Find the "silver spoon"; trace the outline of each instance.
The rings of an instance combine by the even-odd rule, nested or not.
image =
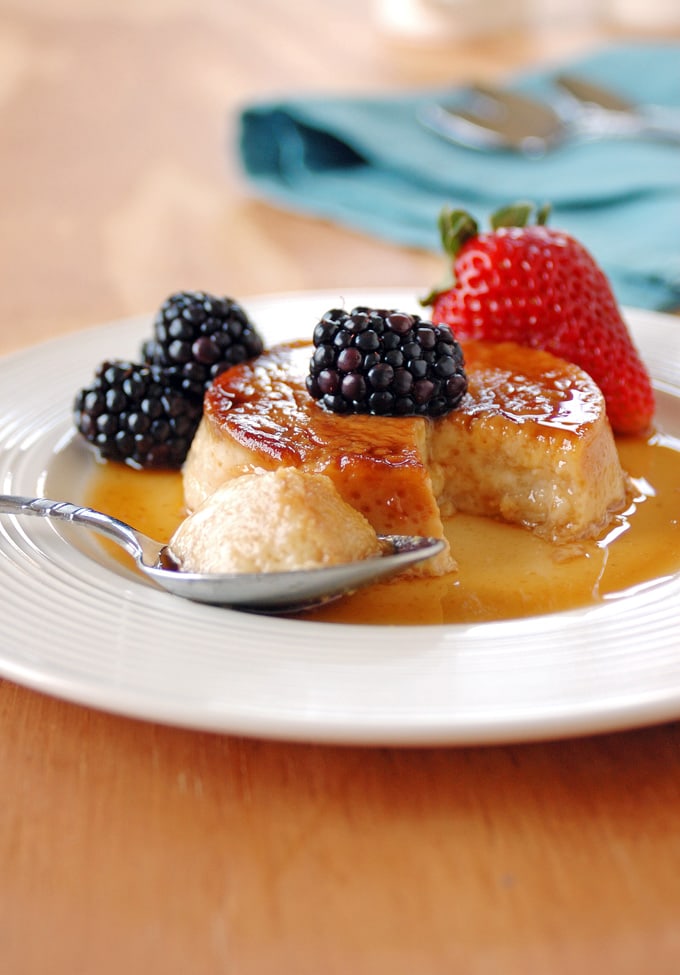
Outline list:
[[[395,575],[409,566],[438,554],[444,547],[443,540],[414,536],[388,535],[378,537],[383,546],[383,554],[360,561],[307,570],[251,574],[201,574],[184,572],[177,568],[164,544],[149,537],[118,519],[91,508],[43,498],[0,495],[0,514],[41,516],[89,528],[121,545],[133,558],[141,571],[158,585],[176,595],[195,601],[268,613],[296,612],[318,606],[352,593],[368,584]]]
[[[572,139],[588,140],[620,138],[627,139],[645,138],[680,143],[680,114],[671,110],[664,110],[651,106],[635,107],[610,94],[608,104],[603,90],[567,76],[560,76],[557,81],[565,94],[549,104],[522,93],[485,84],[469,85],[459,104],[428,103],[419,110],[418,119],[422,125],[449,141],[475,149],[515,150],[530,156],[540,157],[552,148]]]
[[[446,140],[472,149],[493,150],[515,150],[530,156],[541,156],[550,148],[563,140],[567,131],[566,125],[553,108],[521,94],[480,84],[471,86],[466,90],[464,103],[454,105],[439,103],[427,103],[418,111],[418,120],[425,127]]]

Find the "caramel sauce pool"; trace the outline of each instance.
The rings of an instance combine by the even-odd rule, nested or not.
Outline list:
[[[680,441],[659,434],[648,440],[622,438],[617,443],[622,466],[635,481],[635,498],[628,510],[615,519],[601,539],[556,547],[521,528],[474,516],[457,515],[445,521],[445,530],[459,565],[459,572],[436,579],[398,581],[377,585],[319,611],[305,614],[305,618],[334,622],[380,624],[425,624],[492,621],[562,611],[625,595],[626,591],[680,571]],[[141,471],[109,463],[99,465],[89,488],[87,503],[114,515],[158,539],[167,541],[184,514],[180,473]],[[131,565],[122,549],[103,541],[110,554]]]

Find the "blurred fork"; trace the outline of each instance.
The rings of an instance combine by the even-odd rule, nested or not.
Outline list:
[[[625,98],[617,92],[579,76],[563,73],[556,76],[554,81],[563,94],[572,99],[573,110],[578,114],[588,112],[596,119],[605,116],[614,116],[623,127],[627,119],[632,126],[638,125],[636,135],[656,138],[666,141],[680,141],[680,110],[652,104],[637,104]]]
[[[610,92],[568,75],[560,75],[555,79],[561,93],[549,104],[522,93],[484,84],[469,85],[459,103],[449,105],[439,102],[425,104],[418,113],[419,123],[445,139],[474,149],[509,149],[533,156],[541,156],[554,147],[573,139],[588,140],[608,138],[649,138],[680,144],[680,113],[653,106],[634,106]]]

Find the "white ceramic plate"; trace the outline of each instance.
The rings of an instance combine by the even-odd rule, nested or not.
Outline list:
[[[185,602],[157,590],[104,555],[99,545],[84,534],[37,519],[1,517],[0,522],[0,674],[25,686],[88,706],[197,729],[306,741],[399,744],[509,742],[619,729],[680,717],[680,575],[667,578],[623,598],[579,611],[508,622],[418,627],[340,625],[254,616]],[[96,365],[104,358],[134,356],[151,325],[146,318],[120,322],[65,337],[0,360],[0,492],[78,500],[92,468],[92,456],[71,433],[71,404],[76,390],[91,380]],[[332,305],[362,303],[416,309],[414,290],[275,295],[243,302],[269,341],[310,335],[317,317]],[[680,322],[664,315],[630,310],[627,319],[656,381],[659,426],[680,437]]]

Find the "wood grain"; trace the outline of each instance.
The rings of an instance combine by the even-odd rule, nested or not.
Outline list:
[[[680,730],[678,724],[580,740],[497,748],[421,749],[339,748],[293,745],[197,733],[91,712],[0,680],[0,970],[8,975],[127,975],[146,972],[257,975],[395,975],[439,973],[542,975],[676,973],[680,964]],[[228,150],[233,114],[245,100],[289,90],[385,90],[470,77],[499,77],[516,66],[562,56],[623,32],[614,26],[551,29],[430,47],[398,43],[377,33],[364,0],[282,3],[271,0],[145,0],[0,0],[0,104],[3,205],[0,211],[0,353],[153,307],[177,287],[204,287],[240,296],[294,289],[429,283],[441,270],[436,256],[393,247],[326,223],[278,211],[250,197]]]

